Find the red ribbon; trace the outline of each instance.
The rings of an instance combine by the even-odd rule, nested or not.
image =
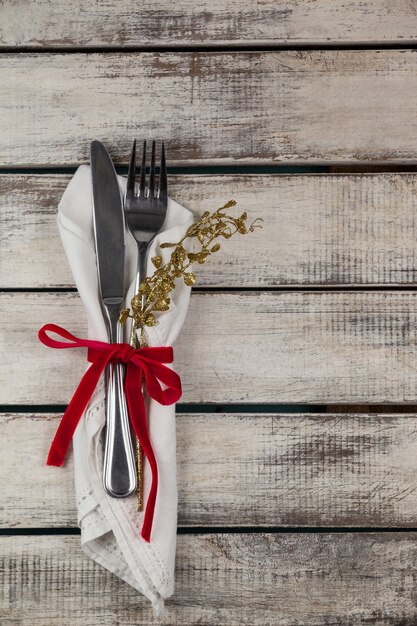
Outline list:
[[[61,327],[54,324],[47,324],[41,328],[38,334],[39,340],[46,346],[57,349],[88,348],[88,361],[92,363],[83,376],[63,416],[52,443],[47,460],[47,465],[62,466],[70,443],[78,423],[108,362],[126,362],[125,390],[130,419],[134,430],[149,463],[152,473],[152,481],[145,511],[141,534],[146,541],[150,541],[158,484],[158,469],[148,430],[145,401],[142,391],[142,377],[144,376],[148,395],[162,405],[169,405],[178,401],[181,396],[181,382],[179,376],[164,364],[173,362],[173,347],[150,347],[134,349],[127,343],[117,343],[111,344],[98,341],[79,339]],[[51,338],[47,332],[51,332],[69,341],[59,341]],[[160,382],[167,387],[162,388]]]

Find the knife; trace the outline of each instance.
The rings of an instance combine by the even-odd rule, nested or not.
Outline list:
[[[108,339],[110,343],[122,342],[122,328],[118,320],[120,311],[124,304],[124,294],[123,285],[125,244],[124,239],[124,216],[116,173],[112,162],[103,144],[94,140],[91,144],[91,165],[93,196],[93,216],[99,288],[103,312],[107,321]],[[124,364],[109,364],[107,374],[106,434],[103,468],[103,485],[106,492],[113,497],[126,497],[136,490],[136,468],[128,413],[123,385],[124,377]]]

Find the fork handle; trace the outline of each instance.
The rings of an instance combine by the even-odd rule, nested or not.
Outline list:
[[[140,284],[146,275],[146,260],[148,247],[148,243],[137,241],[137,250],[138,254],[137,265],[137,269],[135,283],[134,294],[137,294],[139,290]],[[136,456],[137,478],[137,511],[143,511],[143,452],[139,442],[136,438]],[[132,347],[136,348],[138,343],[137,336],[137,327],[133,321],[131,331],[131,343]]]
[[[124,364],[119,363],[115,364],[109,364],[107,372],[107,424],[103,468],[103,485],[106,492],[113,497],[122,498],[132,494],[136,488],[136,470],[127,405],[123,386],[125,369]],[[122,330],[118,320],[120,308],[120,302],[114,302],[108,299],[103,302],[106,313],[111,343],[122,342]]]
[[[146,261],[148,248],[149,244],[145,242],[137,242],[137,250],[138,254],[137,261],[137,267],[134,290],[135,295],[138,293],[141,282],[145,278],[146,274]],[[137,332],[138,328],[133,321],[132,323],[131,334],[131,340],[130,340],[132,347],[137,347]],[[142,297],[142,305],[144,299]]]

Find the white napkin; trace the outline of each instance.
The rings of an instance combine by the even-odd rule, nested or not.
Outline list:
[[[173,594],[177,517],[175,406],[162,406],[151,399],[148,414],[149,431],[158,466],[158,490],[150,544],[143,540],[140,534],[144,513],[136,511],[136,494],[124,499],[110,498],[102,488],[102,430],[105,423],[105,396],[103,376],[78,426],[73,439],[75,484],[77,497],[78,521],[81,531],[81,542],[84,552],[98,563],[148,597],[157,613],[163,609],[164,599]],[[100,305],[93,230],[92,191],[90,166],[80,166],[65,191],[58,208],[58,225],[62,241],[88,319],[88,339],[108,341],[105,323]],[[189,302],[190,290],[182,281],[177,281],[177,286],[171,297],[170,310],[160,315],[158,325],[147,330],[146,338],[148,345],[172,345],[183,323]],[[160,249],[159,244],[166,241],[175,242],[181,239],[193,219],[191,212],[170,199],[166,218],[161,234],[157,236],[151,247],[149,259],[157,253],[166,261],[171,253],[170,249]],[[126,307],[132,298],[137,256],[136,245],[132,237],[126,232],[126,264],[125,273],[127,292]],[[144,458],[144,506],[150,487],[150,468]],[[119,176],[120,193],[124,193],[125,179]],[[148,276],[155,270],[148,260]]]

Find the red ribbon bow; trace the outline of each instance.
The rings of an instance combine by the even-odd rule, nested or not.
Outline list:
[[[150,347],[134,349],[127,343],[117,343],[111,344],[98,341],[79,339],[61,327],[54,324],[47,324],[41,328],[38,334],[39,339],[45,346],[60,349],[88,347],[88,360],[92,364],[83,376],[63,416],[52,443],[47,460],[47,465],[62,466],[70,443],[78,423],[108,362],[126,362],[125,390],[130,419],[135,433],[143,449],[152,471],[152,481],[145,511],[141,534],[146,541],[150,541],[158,484],[158,469],[148,430],[145,402],[142,390],[142,376],[144,376],[148,395],[162,405],[169,405],[178,401],[181,396],[181,382],[179,376],[164,364],[173,362],[173,347]],[[53,339],[46,333],[52,332],[69,341],[65,342]],[[162,388],[160,382],[165,385],[166,389]]]

